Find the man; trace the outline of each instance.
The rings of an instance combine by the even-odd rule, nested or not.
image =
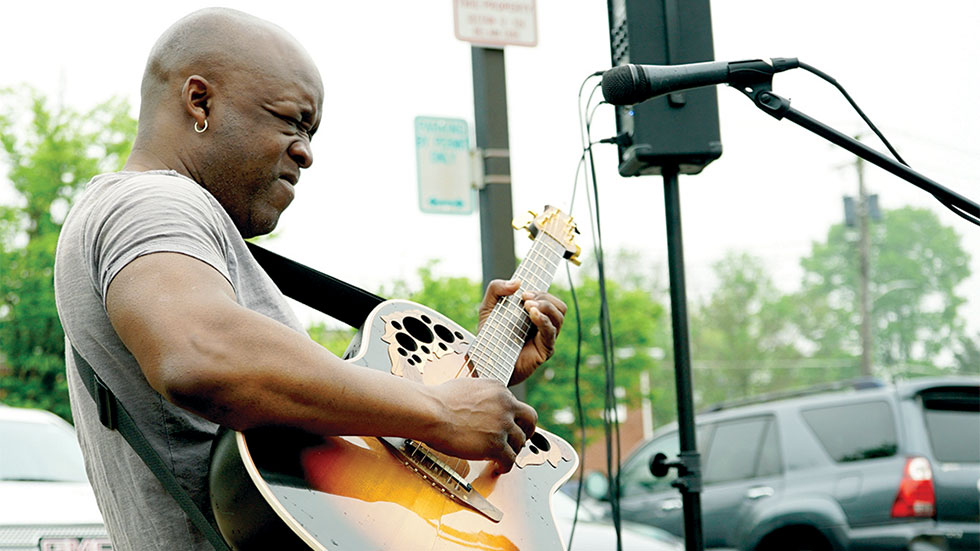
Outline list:
[[[60,316],[68,339],[135,418],[143,433],[203,510],[207,511],[206,482],[210,444],[219,424],[237,430],[274,425],[295,427],[321,435],[409,436],[457,457],[495,460],[505,472],[535,427],[536,413],[497,382],[469,377],[429,387],[373,370],[350,366],[310,340],[274,285],[250,256],[242,238],[269,233],[291,201],[301,170],[312,165],[311,138],[319,126],[323,92],[321,78],[311,58],[291,36],[275,25],[231,9],[210,9],[192,13],[169,28],[151,50],[142,84],[138,136],[123,172],[95,177],[66,220],[58,247],[54,282]],[[120,435],[103,427],[69,353],[67,370],[74,416],[91,481],[116,550],[207,550],[204,539]],[[526,378],[550,355],[567,307],[547,292],[522,296],[535,327],[518,360],[512,385]],[[480,312],[483,320],[499,297],[516,292],[519,283],[496,281],[490,284]]]

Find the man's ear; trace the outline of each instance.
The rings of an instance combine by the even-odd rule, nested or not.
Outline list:
[[[209,114],[213,98],[213,89],[211,84],[203,77],[199,75],[191,75],[185,82],[181,91],[181,98],[185,109],[191,117],[195,119],[196,123],[199,127],[204,127]]]

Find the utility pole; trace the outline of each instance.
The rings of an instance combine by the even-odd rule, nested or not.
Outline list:
[[[869,211],[868,197],[865,186],[864,177],[864,160],[859,157],[855,159],[858,179],[858,192],[857,213],[859,233],[858,247],[859,265],[859,305],[861,320],[860,334],[861,342],[861,356],[860,373],[862,377],[870,377],[872,373],[872,322],[869,283],[870,252]]]
[[[492,279],[509,279],[515,271],[515,248],[512,224],[513,216],[504,56],[504,49],[473,46],[471,50],[473,77],[476,145],[482,157],[484,177],[479,192],[479,205],[481,236],[483,285],[485,290]],[[526,398],[526,390],[523,383],[511,388],[515,395],[522,400]]]
[[[512,223],[512,202],[504,54],[503,49],[472,46],[472,56],[476,144],[482,156],[484,178],[479,194],[479,200],[484,288],[492,278],[509,279],[515,270],[515,252]]]

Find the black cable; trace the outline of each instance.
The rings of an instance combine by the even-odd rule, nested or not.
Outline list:
[[[609,477],[611,490],[609,496],[611,513],[617,539],[617,549],[622,550],[622,543],[619,498],[620,497],[618,471],[620,454],[619,443],[619,425],[615,422],[615,430],[611,430],[611,423],[617,420],[615,389],[615,367],[613,355],[613,342],[606,289],[603,253],[598,205],[598,195],[591,138],[591,118],[595,111],[589,112],[589,105],[600,85],[594,87],[583,110],[581,101],[585,84],[590,78],[602,75],[600,70],[584,80],[579,90],[579,120],[583,155],[580,161],[580,166],[587,161],[589,170],[585,179],[587,185],[591,175],[593,187],[591,196],[586,184],[586,198],[589,203],[588,208],[592,223],[591,227],[599,277],[600,311],[600,331],[602,338],[602,348],[605,370],[605,410],[608,414],[603,416],[607,451],[607,470]],[[583,112],[588,112],[588,116],[583,121]],[[590,200],[595,195],[595,206]],[[612,467],[615,458],[616,469]]]
[[[980,226],[980,219],[979,219],[971,213],[963,211],[960,206],[942,198],[935,194],[932,195],[942,204],[955,214],[976,225]]]
[[[891,153],[898,162],[908,167],[911,167],[901,156],[861,109],[842,86],[834,78],[820,70],[802,61],[798,61],[799,67],[804,69],[828,82],[838,89],[848,102]],[[980,219],[972,213],[964,211],[962,207],[946,199],[935,193],[931,193],[940,203],[953,212],[964,219],[976,225],[980,226]]]
[[[835,86],[869,127],[874,132],[896,159],[905,166],[909,166],[907,162],[903,159],[895,149],[879,130],[865,114],[842,86],[833,77],[806,63],[800,61],[799,66]]]
[[[602,351],[606,375],[604,428],[607,452],[607,468],[610,484],[610,508],[617,537],[617,549],[622,549],[620,502],[619,464],[621,455],[620,444],[620,431],[615,392],[615,373],[614,344],[607,296],[604,259],[604,250],[602,244],[600,209],[596,174],[592,146],[587,146],[588,169],[591,176],[594,205],[590,205],[590,212],[594,214],[595,250],[597,265],[600,302],[600,333],[602,341]],[[591,142],[591,114],[585,121],[586,142]]]
[[[575,500],[576,505],[572,525],[567,544],[568,549],[572,549],[572,543],[576,529],[584,484],[585,455],[586,447],[586,435],[585,416],[581,398],[581,350],[583,339],[581,314],[571,274],[570,268],[566,262],[566,270],[576,318],[576,356],[574,368],[574,382],[577,417],[580,435],[579,449],[580,461],[578,476],[578,485]],[[569,210],[569,215],[573,213],[578,183],[582,167],[585,162],[585,149],[583,149],[576,170],[573,181],[573,187]],[[581,106],[582,95],[585,85],[591,78],[601,75],[600,71],[584,79],[580,86],[578,95],[580,128],[582,123]],[[589,102],[600,85],[596,84],[589,96]]]
[[[585,416],[581,396],[580,377],[581,353],[583,338],[580,310],[569,264],[565,263],[566,269],[576,322],[576,353],[574,367],[574,387],[577,417],[580,431],[580,461],[575,501],[576,503],[572,526],[567,544],[567,548],[571,551],[584,484],[584,478],[586,443],[586,437]]]

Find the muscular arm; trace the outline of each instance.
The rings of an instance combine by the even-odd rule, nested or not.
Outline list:
[[[418,439],[448,453],[470,459],[494,459],[507,471],[524,441],[532,433],[537,418],[532,408],[517,401],[503,385],[493,381],[467,378],[429,387],[370,369],[352,367],[306,337],[273,320],[238,305],[231,286],[212,266],[178,253],[157,253],[138,258],[121,270],[109,286],[105,305],[114,328],[140,365],[150,385],[171,402],[215,422],[239,430],[268,425],[286,425],[325,435],[403,436]]]

